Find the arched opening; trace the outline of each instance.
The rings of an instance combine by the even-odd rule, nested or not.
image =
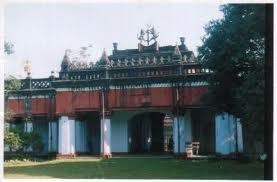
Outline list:
[[[144,113],[138,114],[134,116],[129,120],[128,121],[128,149],[129,153],[161,153],[165,152],[167,148],[166,144],[168,140],[169,135],[173,135],[169,132],[168,125],[168,119],[166,121],[165,118],[168,118],[164,113],[158,112],[148,112]]]

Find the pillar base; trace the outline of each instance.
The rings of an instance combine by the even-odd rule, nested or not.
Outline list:
[[[183,153],[178,154],[180,153],[174,153],[173,155],[175,159],[184,159],[193,158],[193,154],[190,152],[181,152]]]
[[[75,152],[74,154],[58,154],[56,155],[56,159],[74,159],[76,156]]]
[[[108,159],[112,157],[112,154],[101,154],[103,159]]]

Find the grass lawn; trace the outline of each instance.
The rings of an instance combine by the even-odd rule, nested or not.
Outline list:
[[[122,179],[197,179],[246,179],[250,180],[257,179],[263,180],[263,163],[259,162],[243,163],[236,161],[191,161],[171,159],[147,158],[113,158],[108,160],[104,160],[96,158],[76,158],[78,159],[64,160],[55,160],[39,162],[21,162],[16,164],[8,162],[4,163],[4,177],[8,178],[78,178],[85,179],[89,178]]]

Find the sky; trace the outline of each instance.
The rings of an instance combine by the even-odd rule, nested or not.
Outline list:
[[[141,3],[121,3],[113,4],[109,3],[79,4],[65,4],[61,3],[57,4],[29,4],[26,3],[22,4],[7,4],[5,8],[5,39],[14,43],[14,54],[7,56],[7,62],[5,68],[5,75],[12,75],[24,78],[26,77],[23,67],[26,60],[31,61],[32,78],[42,78],[49,77],[52,69],[57,76],[60,69],[60,65],[66,49],[72,49],[74,53],[84,46],[93,45],[87,50],[95,63],[100,57],[104,48],[108,54],[111,54],[113,47],[112,42],[118,42],[118,50],[132,48],[137,48],[138,41],[137,35],[141,29],[145,29],[148,24],[153,25],[159,34],[158,41],[160,46],[180,44],[179,37],[185,37],[185,43],[189,49],[194,51],[197,56],[197,47],[202,43],[201,39],[205,34],[204,27],[210,20],[222,18],[222,14],[219,10],[219,4],[211,3],[172,3],[168,4],[150,3],[145,4]]]

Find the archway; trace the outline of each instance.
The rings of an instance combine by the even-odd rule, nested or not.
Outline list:
[[[128,149],[129,153],[163,153],[165,150],[165,143],[164,128],[165,114],[160,112],[144,112],[146,113],[141,113],[134,116],[129,120],[128,121]]]

